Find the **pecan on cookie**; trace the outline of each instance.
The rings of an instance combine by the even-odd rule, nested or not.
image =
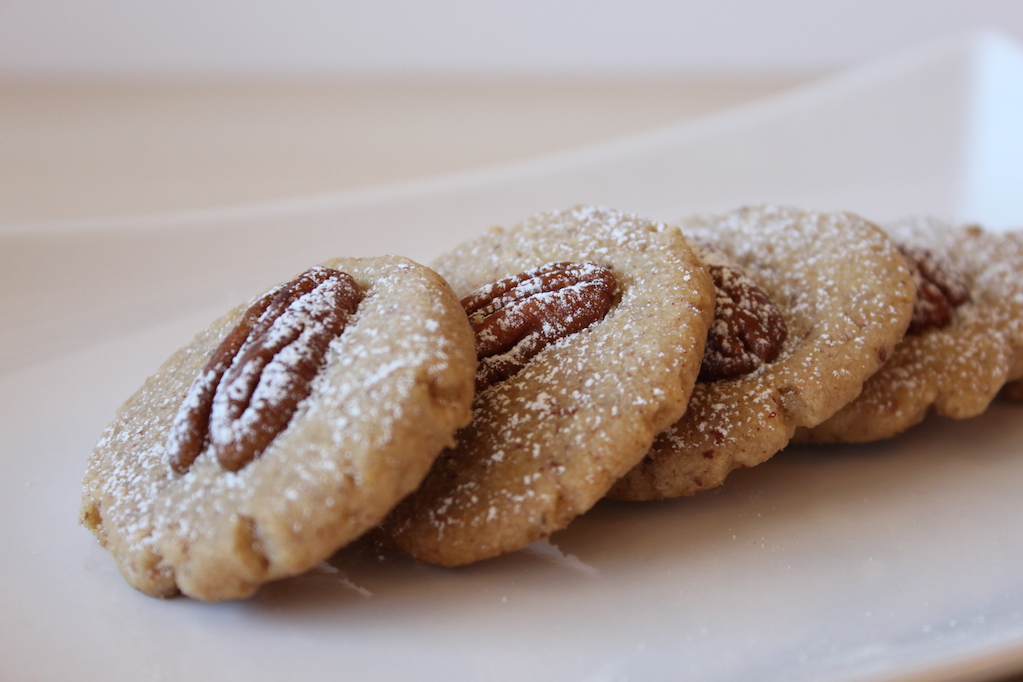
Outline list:
[[[898,248],[878,227],[850,213],[816,213],[786,207],[747,207],[722,216],[691,218],[682,222],[683,233],[706,246],[699,252],[708,267],[724,266],[741,269],[763,295],[733,294],[747,300],[742,325],[727,324],[735,312],[718,305],[718,318],[712,327],[741,350],[753,343],[740,343],[740,332],[770,351],[761,357],[744,352],[743,372],[706,376],[696,385],[686,415],[659,435],[646,457],[612,487],[609,497],[628,500],[662,499],[691,494],[720,485],[733,469],[761,464],[787,445],[798,427],[818,425],[858,394],[867,378],[881,367],[908,326],[915,296],[910,272]],[[709,342],[712,354],[720,343]]]
[[[1010,398],[1015,390],[1013,382],[1023,377],[1023,239],[1021,232],[992,233],[975,226],[954,226],[933,218],[915,217],[885,225],[885,230],[904,248],[917,272],[916,281],[921,295],[914,316],[915,323],[894,350],[888,364],[866,383],[862,394],[827,421],[796,436],[803,442],[866,442],[895,436],[923,420],[930,412],[961,420],[980,414],[1001,391]]]
[[[440,258],[434,265],[471,307],[481,297],[488,308],[504,309],[503,291],[521,288],[508,302],[524,301],[522,311],[510,310],[509,334],[493,334],[496,345],[515,362],[492,377],[484,359],[482,390],[476,395],[473,422],[458,434],[456,446],[444,451],[420,488],[390,514],[382,529],[394,543],[423,562],[455,566],[507,553],[549,536],[595,504],[613,483],[643,456],[656,434],[683,414],[699,368],[714,303],[712,282],[678,229],[610,209],[578,207],[564,211],[539,215],[510,230],[495,229]],[[493,331],[486,323],[478,327],[477,348],[486,351]]]
[[[228,313],[176,353],[123,405],[94,450],[85,476],[81,520],[110,552],[128,583],[147,594],[166,597],[179,592],[205,601],[246,597],[268,581],[305,572],[369,529],[420,482],[441,449],[470,418],[476,364],[473,335],[460,304],[448,285],[432,270],[402,258],[334,259]]]
[[[603,318],[611,307],[616,290],[616,281],[610,268],[592,262],[584,263],[555,262],[549,263],[481,287],[462,300],[475,334],[479,367],[477,371],[477,390],[482,390],[515,374],[534,356],[550,344],[582,330]]]

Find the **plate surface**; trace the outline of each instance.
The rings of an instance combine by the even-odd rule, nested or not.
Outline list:
[[[309,265],[333,256],[399,253],[424,262],[492,224],[510,224],[536,212],[583,202],[610,205],[665,219],[757,201],[854,210],[879,221],[915,212],[982,221],[995,229],[1023,224],[1023,72],[1021,51],[998,37],[985,36],[892,59],[714,118],[529,163],[369,191],[194,214],[2,228],[0,241],[0,504],[5,520],[0,529],[0,677],[12,680],[226,680],[325,679],[750,680],[938,680],[997,674],[1023,667],[1023,427],[1018,406],[998,404],[982,417],[961,423],[935,419],[891,441],[869,446],[789,449],[761,467],[735,473],[721,490],[654,504],[602,503],[560,534],[516,554],[457,570],[436,569],[356,544],[306,576],[270,585],[249,601],[214,605],[149,599],[126,587],[108,556],[75,521],[86,457],[115,409],[163,359],[226,308]]]

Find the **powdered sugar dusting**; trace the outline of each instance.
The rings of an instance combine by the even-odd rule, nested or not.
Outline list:
[[[787,329],[783,316],[771,299],[743,270],[739,265],[707,245],[698,243],[695,250],[714,280],[716,297],[714,321],[709,331],[699,379],[704,382],[741,376],[774,359],[780,351],[787,336]]]
[[[197,422],[192,426],[199,432],[206,426],[220,465],[235,471],[260,455],[263,450],[291,419],[299,401],[309,395],[311,380],[323,365],[330,342],[338,336],[357,307],[361,296],[356,283],[346,273],[315,266],[284,287],[254,324],[226,370],[212,398],[208,423]],[[219,348],[210,362],[219,366],[222,362]],[[230,332],[228,339],[241,332],[243,328]],[[176,443],[172,433],[168,450]],[[187,402],[181,412],[188,413]]]
[[[612,490],[614,496],[635,499],[674,497],[719,485],[733,468],[761,463],[786,445],[797,426],[818,424],[857,394],[866,378],[882,364],[881,356],[896,343],[909,323],[914,295],[910,275],[895,245],[870,223],[852,214],[807,212],[791,208],[766,206],[745,208],[722,216],[688,218],[681,223],[685,234],[712,245],[742,266],[782,311],[789,334],[776,359],[739,378],[697,384],[685,417],[660,436],[646,459]]]
[[[970,299],[953,310],[949,325],[908,336],[896,347],[887,365],[866,383],[862,394],[833,418],[802,437],[817,441],[865,441],[894,436],[920,421],[931,410],[953,418],[966,418],[983,412],[1005,382],[1023,376],[1023,246],[1021,233],[992,234],[974,226],[952,226],[933,218],[913,217],[884,226],[895,240],[910,247],[924,248],[946,261],[964,276]]]
[[[477,354],[480,363],[477,373],[477,390],[481,390],[514,374],[547,345],[583,329],[604,317],[612,304],[617,288],[612,270],[608,267],[593,263],[552,262],[477,288],[462,300],[475,334]]]
[[[713,304],[712,286],[676,229],[608,209],[583,207],[539,216],[509,231],[497,229],[454,250],[434,264],[460,294],[551,261],[591,261],[613,268],[620,289],[614,304],[604,319],[547,347],[514,376],[477,394],[473,423],[458,435],[458,446],[444,454],[421,488],[400,507],[389,528],[397,541],[420,559],[440,563],[461,563],[519,548],[562,527],[600,498],[612,481],[640,457],[655,434],[680,414],[695,376]]]
[[[321,560],[346,539],[364,531],[417,482],[453,429],[467,420],[473,368],[472,337],[456,298],[445,288],[446,298],[438,298],[440,279],[421,267],[410,273],[407,260],[389,259],[347,259],[339,265],[357,279],[365,297],[343,333],[329,344],[323,369],[313,378],[310,395],[299,404],[294,417],[259,458],[237,473],[221,470],[208,447],[184,476],[172,472],[164,453],[165,436],[196,372],[245,308],[240,308],[218,321],[170,359],[122,408],[95,448],[85,483],[83,519],[104,541],[134,585],[151,593],[166,593],[183,580],[203,598],[221,598],[202,594],[215,571],[225,574],[216,580],[243,583],[230,589],[251,591],[259,581],[299,572]],[[457,334],[436,334],[437,327],[448,328],[461,318]],[[282,384],[271,373],[266,391],[282,390]]]

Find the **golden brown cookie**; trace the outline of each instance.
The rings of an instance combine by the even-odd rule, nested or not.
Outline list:
[[[867,382],[861,395],[826,422],[797,437],[808,442],[864,442],[895,436],[921,421],[930,412],[961,420],[982,413],[1006,383],[1023,376],[1023,237],[1020,233],[989,233],[976,226],[955,227],[931,218],[911,218],[884,227],[895,241],[905,246],[919,267],[918,278],[922,293],[915,316],[930,324],[914,325],[897,347],[887,365]],[[1004,390],[1010,399],[1017,389],[1011,385]]]
[[[713,309],[713,284],[677,229],[609,209],[578,207],[561,212],[541,214],[508,231],[498,228],[455,249],[435,264],[472,311],[484,311],[477,324],[477,347],[483,359],[472,424],[459,433],[457,446],[444,452],[421,487],[395,510],[382,529],[397,545],[422,561],[445,565],[465,564],[519,549],[562,528],[593,505],[647,451],[655,435],[682,415],[696,378]],[[607,284],[600,268],[613,275],[613,290],[605,313],[598,313]],[[503,348],[490,348],[490,339],[505,338]],[[581,328],[573,318],[578,313],[591,321]],[[488,357],[495,357],[496,380],[488,366]],[[536,336],[546,337],[538,351]]]
[[[459,302],[445,282],[430,269],[399,257],[331,260],[222,317],[175,354],[121,408],[95,448],[85,477],[81,520],[105,546],[130,584],[151,596],[170,596],[179,591],[204,601],[246,597],[267,581],[303,573],[379,522],[394,505],[420,482],[435,458],[470,417],[476,364],[473,335]]]
[[[662,499],[686,495],[720,485],[732,469],[758,465],[786,446],[797,427],[819,424],[859,393],[865,380],[883,364],[908,325],[915,297],[910,271],[897,248],[876,226],[851,213],[807,213],[793,208],[752,207],[717,217],[699,217],[682,222],[685,235],[706,242],[740,267],[780,311],[786,334],[777,355],[760,359],[751,371],[732,376],[706,375],[696,386],[684,417],[658,437],[647,456],[612,487],[609,497],[628,500]],[[753,321],[732,324],[725,339],[767,334],[776,324],[760,302],[739,305]],[[750,297],[739,280],[725,279],[725,289],[739,302]],[[711,267],[722,258],[710,252],[705,254]],[[715,329],[722,325],[720,295]],[[741,347],[756,345],[746,341]]]

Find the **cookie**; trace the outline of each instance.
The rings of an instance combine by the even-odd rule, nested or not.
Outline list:
[[[696,217],[681,224],[686,236],[708,243],[727,258],[705,251],[709,264],[738,267],[777,309],[773,314],[761,299],[751,300],[750,283],[734,274],[721,280],[727,294],[732,294],[745,318],[726,326],[722,321],[720,296],[714,327],[724,329],[723,340],[708,343],[710,365],[739,358],[741,373],[704,372],[693,393],[687,413],[658,437],[646,457],[613,486],[608,497],[626,500],[662,499],[691,494],[720,485],[734,468],[758,465],[786,446],[798,427],[818,425],[859,393],[865,380],[884,364],[909,323],[915,294],[909,269],[898,249],[876,225],[850,213],[818,213],[778,207],[751,207],[717,217]],[[783,326],[784,336],[776,353],[744,358],[745,350],[755,348],[758,335],[777,339]],[[783,325],[771,319],[780,313]]]
[[[577,207],[569,210],[539,215],[511,229],[496,229],[459,247],[434,263],[477,319],[477,347],[482,358],[472,423],[457,435],[457,446],[443,453],[421,487],[395,510],[381,529],[392,542],[421,561],[449,566],[465,564],[516,550],[559,530],[598,501],[612,484],[644,455],[656,435],[683,413],[698,372],[714,304],[712,283],[678,229],[607,208]],[[607,272],[614,285],[608,294]],[[576,314],[589,321],[580,326]]]
[[[884,227],[895,241],[903,245],[916,265],[922,294],[915,315],[919,320],[896,348],[887,365],[867,382],[861,395],[826,422],[797,437],[804,442],[866,442],[895,436],[923,420],[931,412],[960,420],[981,414],[1007,383],[1023,376],[1023,267],[1023,235],[1016,233],[991,234],[976,226],[955,227],[933,218],[911,218]],[[1011,384],[1004,390],[1010,398],[1018,389]]]
[[[88,464],[80,519],[109,551],[129,584],[152,596],[170,596],[178,592],[209,601],[246,597],[267,581],[303,573],[378,523],[400,499],[415,488],[454,433],[470,419],[476,365],[473,335],[460,304],[445,282],[432,270],[402,258],[334,259],[226,314],[177,352],[123,405],[100,439]]]

